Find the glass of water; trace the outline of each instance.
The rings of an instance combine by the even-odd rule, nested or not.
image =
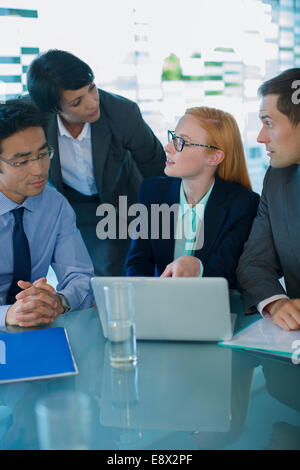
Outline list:
[[[104,287],[104,294],[107,317],[107,335],[109,342],[110,361],[112,366],[116,367],[120,367],[128,365],[128,363],[135,364],[137,360],[136,349],[136,342],[134,316],[134,288],[131,282],[120,281]]]

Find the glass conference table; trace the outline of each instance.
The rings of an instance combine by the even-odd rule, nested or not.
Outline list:
[[[107,343],[104,337],[96,308],[66,314],[55,320],[51,327],[62,326],[66,328],[74,358],[79,370],[78,375],[0,385],[0,449],[15,450],[35,450],[41,448],[35,410],[36,404],[40,398],[59,391],[67,395],[72,391],[89,397],[90,413],[83,424],[90,429],[89,441],[83,448],[114,450],[157,450],[161,449],[186,450],[209,449],[300,449],[300,365],[294,365],[290,359],[278,358],[269,355],[223,348],[214,343],[200,343],[137,341],[138,362],[136,367],[125,369],[114,369],[109,365]],[[255,316],[245,317],[241,314],[236,324],[236,329],[254,320]],[[75,413],[74,426],[83,425]]]

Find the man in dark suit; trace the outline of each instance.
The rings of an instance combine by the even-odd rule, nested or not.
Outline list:
[[[270,166],[265,176],[263,189],[257,216],[240,260],[237,272],[238,281],[243,292],[244,304],[247,312],[259,311],[262,315],[271,316],[273,322],[286,330],[300,329],[300,196],[300,101],[298,97],[300,81],[300,68],[287,70],[276,77],[263,83],[259,90],[262,100],[260,112],[260,118],[262,122],[262,128],[257,138],[258,142],[265,144],[268,157],[270,158]],[[279,280],[284,277],[285,289]]]
[[[96,215],[96,210],[100,203],[108,203],[118,208],[119,196],[126,196],[128,206],[136,202],[138,190],[144,177],[163,174],[165,154],[160,143],[143,119],[137,105],[126,98],[97,89],[93,82],[94,76],[89,66],[78,58],[68,52],[56,50],[51,50],[36,58],[30,66],[27,76],[27,85],[31,98],[40,110],[50,113],[47,132],[48,142],[54,147],[55,151],[49,174],[49,180],[69,201],[76,212],[77,223],[92,259],[96,275],[122,275],[125,258],[130,244],[130,239],[98,239],[96,233],[96,226],[100,219]]]

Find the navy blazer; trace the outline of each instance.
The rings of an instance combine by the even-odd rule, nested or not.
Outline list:
[[[206,206],[204,217],[204,243],[202,248],[195,251],[194,256],[201,260],[204,268],[203,277],[223,277],[228,280],[230,288],[236,288],[235,273],[238,261],[243,249],[244,244],[248,237],[253,220],[256,215],[259,202],[259,195],[235,182],[228,182],[216,176],[214,186]],[[148,219],[148,239],[139,238],[132,240],[131,247],[126,260],[125,271],[127,276],[148,276],[161,275],[167,265],[173,261],[175,240],[174,235],[174,218],[176,214],[171,214],[171,224],[170,237],[164,240],[160,231],[158,239],[151,239],[151,204],[160,204],[165,203],[171,206],[175,203],[179,203],[181,179],[170,177],[153,177],[144,179],[140,189],[138,201],[147,207]]]

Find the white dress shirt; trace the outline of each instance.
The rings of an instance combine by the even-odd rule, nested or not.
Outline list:
[[[285,295],[281,294],[277,295],[275,295],[262,301],[257,305],[257,309],[262,316],[267,318],[271,316],[268,312],[264,310],[265,306],[274,301],[277,300],[284,298],[290,299],[289,298],[289,297]]]
[[[62,174],[64,183],[79,192],[85,195],[93,195],[97,193],[97,189],[94,177],[92,156],[91,135],[91,130],[90,123],[85,123],[81,132],[77,138],[74,138],[65,127],[59,115],[57,115],[58,131],[58,141]]]

